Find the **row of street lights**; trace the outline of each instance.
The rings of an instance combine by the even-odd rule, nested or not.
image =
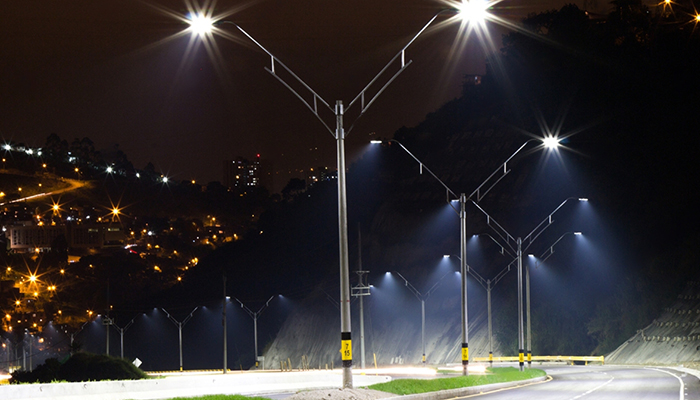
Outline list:
[[[577,200],[583,202],[587,202],[588,198],[576,198],[570,197],[565,200],[557,207],[527,235],[523,238],[519,237],[516,238],[506,230],[475,202],[473,202],[477,209],[481,211],[487,218],[487,224],[510,250],[508,254],[514,257],[514,261],[517,261],[518,287],[518,328],[519,332],[518,336],[519,350],[519,365],[521,372],[524,368],[525,348],[523,305],[523,270],[522,255],[533,243],[553,222],[553,217],[556,212],[570,200]],[[531,338],[530,299],[529,268],[527,268],[526,277],[527,325],[527,356],[528,364],[531,364]],[[549,248],[553,249],[554,244]]]
[[[235,27],[270,57],[270,68],[265,68],[300,100],[318,119],[336,140],[337,171],[338,177],[338,212],[339,246],[341,337],[341,356],[343,368],[342,387],[352,388],[352,355],[349,270],[347,224],[346,168],[345,159],[345,139],[354,126],[354,121],[346,131],[344,120],[345,113],[355,104],[360,104],[360,111],[355,121],[360,118],[387,87],[412,62],[405,59],[405,50],[441,15],[447,13],[457,14],[465,24],[481,24],[487,17],[487,9],[491,6],[490,2],[479,0],[465,0],[455,5],[459,8],[444,10],[436,13],[423,27],[385,66],[360,92],[346,107],[341,100],[336,101],[333,107],[289,68],[236,23],[228,20],[213,21],[210,16],[199,14],[190,16],[190,29],[193,33],[206,40],[223,24],[229,24]],[[389,68],[399,62],[399,69],[372,95],[366,96],[368,91]],[[302,85],[305,94],[310,95],[313,100],[309,101],[301,95],[284,79],[278,75],[276,68],[278,66],[290,75],[293,83]],[[463,361],[465,375],[468,359],[468,348],[466,344],[466,307],[462,306],[464,310],[463,337]],[[335,129],[332,129],[319,112],[319,107],[330,111],[335,116]],[[466,299],[466,287],[463,287],[464,295]]]
[[[469,200],[478,207],[478,203],[489,193],[491,189],[509,173],[508,163],[530,143],[540,140],[542,147],[551,150],[556,149],[559,144],[557,138],[549,136],[542,139],[529,139],[524,143],[494,171],[468,196],[464,192],[458,195],[451,189],[434,173],[401,143],[396,140],[387,140],[388,144],[395,143],[415,160],[419,165],[421,174],[426,171],[442,185],[446,192],[447,201],[460,218],[460,246],[461,300],[462,349],[461,354],[463,375],[468,375],[469,352],[468,347],[469,332],[468,325],[467,276],[469,272],[466,247],[467,235],[467,216],[466,205]],[[459,210],[452,204],[455,200],[459,202]],[[376,140],[371,142],[375,144],[383,143],[383,141]]]
[[[354,126],[354,121],[346,131],[344,120],[345,113],[355,104],[360,104],[361,109],[357,118],[361,117],[369,107],[387,87],[412,61],[405,61],[405,51],[442,13],[454,13],[460,16],[470,32],[475,28],[469,24],[482,24],[489,16],[487,10],[494,3],[482,0],[463,0],[456,9],[444,10],[435,14],[421,30],[411,39],[346,107],[340,99],[332,106],[319,95],[290,69],[235,22],[224,20],[213,21],[210,16],[199,14],[190,16],[190,30],[204,40],[211,40],[212,33],[216,33],[220,25],[229,24],[235,27],[270,57],[270,68],[264,68],[296,96],[313,113],[336,140],[336,147],[338,182],[338,217],[339,241],[341,340],[341,350],[343,369],[343,387],[352,387],[352,348],[350,318],[350,293],[348,256],[345,139]],[[458,195],[448,187],[402,145],[394,140],[420,164],[421,170],[425,169],[442,184],[447,193],[448,201],[459,201],[459,208],[452,206],[460,217],[461,303],[462,355],[463,376],[468,374],[469,352],[468,345],[469,333],[468,329],[467,276],[469,269],[467,264],[466,243],[467,220],[466,203],[471,200],[475,205],[508,173],[507,163],[533,139],[525,143],[496,170],[468,197],[464,192]],[[399,68],[369,99],[365,98],[368,90],[392,65],[399,63]],[[291,76],[292,83],[302,85],[304,94],[312,97],[310,102],[277,73],[279,68]],[[319,108],[329,110],[335,116],[335,129],[331,127],[320,114]],[[555,137],[546,137],[543,144],[549,148],[556,147],[559,140]],[[519,309],[522,314],[522,274],[519,272]],[[518,256],[522,255],[522,240],[517,238]],[[525,240],[535,240],[529,234]],[[519,270],[523,268],[519,261]],[[522,343],[520,357],[522,361]]]

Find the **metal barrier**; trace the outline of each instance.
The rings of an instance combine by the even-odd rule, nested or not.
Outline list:
[[[532,356],[531,361],[559,361],[570,362],[581,361],[586,363],[586,365],[590,362],[599,362],[604,365],[604,356]],[[509,356],[507,357],[474,357],[473,360],[479,362],[487,362],[491,361],[498,362],[519,362],[519,356]]]

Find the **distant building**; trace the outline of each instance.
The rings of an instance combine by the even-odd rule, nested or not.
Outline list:
[[[252,162],[242,157],[238,157],[233,160],[225,160],[223,167],[223,184],[231,190],[244,191],[253,187],[264,187],[271,191],[273,186],[272,175],[270,165],[267,161],[261,160],[259,153]]]
[[[26,225],[18,225],[16,226],[9,226],[6,233],[9,243],[9,248],[14,251],[21,252],[47,251],[51,249],[51,246],[55,239],[66,234],[66,226],[48,226]]]
[[[43,252],[51,250],[51,246],[58,237],[64,236],[68,247],[76,249],[115,247],[125,246],[126,240],[126,235],[121,225],[113,224],[79,224],[57,225],[30,225],[11,225],[6,227],[9,249],[19,253],[36,252]]]

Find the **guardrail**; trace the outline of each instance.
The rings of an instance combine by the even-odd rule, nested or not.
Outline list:
[[[590,362],[599,362],[604,365],[604,356],[532,356],[531,361],[559,361],[570,362],[572,363],[578,361],[587,363]],[[474,357],[473,360],[480,362],[488,362],[492,361],[497,362],[519,362],[519,356],[507,356],[505,357]]]

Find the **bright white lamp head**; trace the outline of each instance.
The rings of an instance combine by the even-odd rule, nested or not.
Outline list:
[[[191,32],[201,37],[211,33],[213,28],[213,22],[211,17],[201,14],[193,14],[189,20]]]
[[[559,145],[559,140],[557,137],[553,136],[548,136],[543,139],[543,144],[546,148],[551,150],[556,149]]]
[[[488,13],[488,9],[490,5],[489,1],[485,0],[462,0],[460,7],[460,17],[465,21],[473,23],[483,23],[487,19]]]

